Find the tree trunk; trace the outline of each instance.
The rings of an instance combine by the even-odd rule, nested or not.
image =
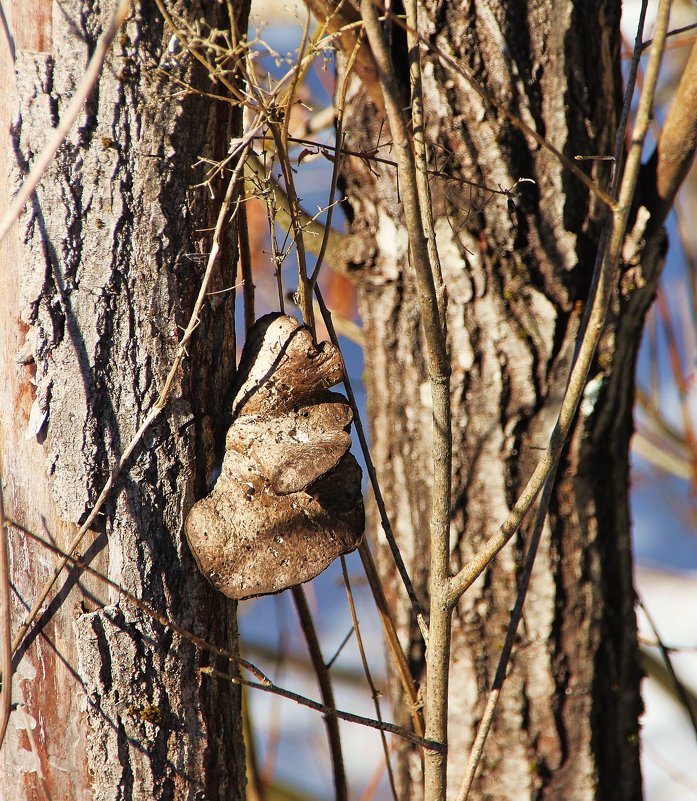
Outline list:
[[[138,4],[116,38],[94,91],[18,224],[2,244],[0,308],[0,459],[7,516],[65,549],[159,393],[196,295],[220,202],[200,187],[199,155],[220,159],[242,124],[239,114],[199,96],[171,99],[175,88],[165,72],[202,85],[207,78],[187,64],[153,4]],[[49,602],[15,656],[12,715],[2,753],[0,782],[8,799],[62,798],[81,799],[242,799],[244,792],[244,758],[237,688],[199,673],[210,658],[92,577],[73,569],[63,573]],[[217,443],[224,435],[223,404],[235,367],[234,293],[219,293],[207,306],[167,407],[148,431],[81,549],[82,559],[180,625],[227,651],[236,648],[235,605],[213,590],[197,570],[183,536],[183,520],[194,499],[204,494]],[[16,3],[0,45],[0,204],[15,192],[69,102],[113,7],[72,0],[58,4]],[[57,558],[14,528],[10,539],[16,632]],[[234,236],[224,249],[211,290],[227,289],[235,283]],[[222,3],[189,9],[192,21],[205,14],[220,27]],[[245,31],[249,2],[235,3],[238,28]]]
[[[567,156],[612,155],[621,106],[619,3],[605,0],[593,4],[427,3],[420,7],[421,34],[475,76],[499,105],[487,105],[466,80],[424,49],[424,91],[435,219],[448,297],[447,326],[451,363],[454,454],[451,538],[453,572],[465,564],[498,529],[532,472],[556,419],[594,266],[603,208],[550,152],[534,144],[510,124],[500,109],[509,109]],[[638,799],[641,795],[637,720],[641,710],[628,511],[628,458],[635,360],[645,311],[653,295],[661,257],[657,247],[644,269],[647,284],[639,291],[624,283],[618,292],[572,438],[564,454],[509,673],[474,788],[476,799]],[[346,157],[342,173],[353,235],[363,238],[367,260],[356,269],[363,323],[373,458],[404,559],[427,608],[432,425],[423,336],[394,166]],[[449,758],[451,791],[459,785],[505,636],[529,530],[527,525],[460,601],[454,613],[450,685]],[[352,93],[346,149],[368,153],[391,136],[366,92]],[[382,567],[415,672],[423,673],[423,645],[387,548],[380,547]],[[398,772],[403,798],[419,796],[420,766],[416,755],[399,744]],[[409,94],[406,44],[400,28],[391,25],[393,61],[406,98]],[[607,161],[586,161],[587,172],[606,189],[610,175]],[[395,680],[392,697],[405,726],[410,718]],[[513,188],[520,178],[531,178],[508,197],[495,190]],[[391,158],[384,145],[378,155]]]

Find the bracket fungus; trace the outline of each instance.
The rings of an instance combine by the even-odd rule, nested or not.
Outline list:
[[[187,538],[200,569],[217,589],[236,600],[278,592],[314,578],[339,556],[357,548],[364,532],[364,511],[361,490],[362,470],[349,451],[352,410],[345,396],[328,390],[342,379],[343,363],[339,351],[327,341],[315,346],[309,330],[287,315],[270,314],[259,319],[248,333],[234,390],[232,415],[221,472],[212,492],[193,506],[185,523]]]

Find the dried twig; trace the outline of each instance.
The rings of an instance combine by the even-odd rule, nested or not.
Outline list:
[[[345,139],[343,132],[343,123],[345,102],[350,76],[356,61],[361,45],[363,32],[361,31],[358,36],[353,51],[350,56],[342,77],[342,82],[337,105],[335,122],[336,130],[335,139],[336,143],[327,209],[327,215],[324,230],[315,268],[310,280],[310,288],[314,290],[329,242],[331,231],[331,225],[335,202],[335,197],[341,161],[341,156]]]
[[[639,597],[638,602],[654,635],[655,639],[666,669],[674,686],[675,694],[677,698],[685,709],[689,718],[694,733],[697,738],[697,713],[688,692],[675,671],[672,659],[669,650],[663,642],[654,621],[642,599]]]
[[[3,481],[0,473],[0,667],[1,685],[0,712],[0,748],[3,742],[10,716],[13,672],[12,668],[10,582],[8,535],[4,512]]]
[[[632,57],[629,68],[626,85],[621,116],[615,136],[615,142],[611,188],[611,194],[615,195],[619,180],[622,175],[624,163],[624,142],[631,112],[633,99],[639,70],[643,44],[642,39],[648,5],[648,0],[642,0],[633,49]]]
[[[435,235],[429,178],[428,157],[425,136],[426,125],[422,87],[421,59],[418,35],[418,0],[407,0],[405,6],[407,25],[407,44],[409,51],[411,99],[411,121],[417,189],[419,200],[422,223],[427,245],[429,258],[433,272],[442,326],[446,329],[446,289],[443,281],[441,265]]]
[[[346,257],[350,238],[336,229],[328,229],[299,207],[296,212],[300,225],[306,250],[317,256],[320,252],[325,232],[329,230],[325,254],[328,264],[336,271],[344,274],[348,272]],[[286,193],[270,175],[254,151],[250,150],[246,162],[246,174],[268,186],[273,194],[277,209],[276,220],[279,224],[289,229],[291,228],[291,207]]]
[[[247,670],[262,683],[271,685],[271,681],[262,671],[246,660],[220,647],[213,645],[159,612],[110,578],[66,551],[17,522],[8,519],[7,523],[18,531],[57,555],[68,564],[96,578],[110,588],[118,592],[121,598],[131,603],[153,621],[171,630],[197,647],[201,650],[223,658]]]
[[[242,279],[243,297],[243,307],[245,332],[249,331],[255,320],[255,290],[252,266],[252,258],[250,248],[246,196],[244,181],[240,188],[241,200],[238,216],[238,233],[239,255]]]
[[[382,717],[379,699],[380,695],[373,681],[368,663],[357,617],[351,585],[344,556],[341,556],[342,573],[347,594],[354,631],[365,676],[371,691],[377,719],[382,722]],[[391,790],[394,801],[398,799],[389,753],[388,745],[384,731],[381,731],[381,740],[385,757],[385,763]]]
[[[307,4],[318,18],[324,20],[329,31],[338,34],[338,44],[345,57],[349,59],[360,39],[360,31],[361,21],[355,9],[348,0],[307,0]],[[380,112],[384,110],[383,98],[378,81],[375,61],[365,39],[359,46],[355,69],[357,74],[366,90]]]
[[[510,618],[504,643],[495,675],[482,718],[469,754],[465,774],[456,801],[467,801],[476,772],[493,719],[502,688],[505,681],[522,612],[550,500],[555,483],[556,467],[546,480],[540,499],[532,533],[522,572],[519,577],[518,592],[515,605]]]
[[[359,552],[383,627],[388,648],[392,656],[399,679],[410,706],[410,712],[415,732],[421,735],[425,731],[419,706],[417,689],[397,634],[391,612],[368,544],[364,539],[359,548]],[[354,416],[354,423],[384,532],[419,626],[426,643],[428,634],[427,624],[417,599],[414,588],[405,566],[391,527],[368,445],[352,385],[348,373],[344,370],[344,385]],[[322,296],[319,286],[315,286],[315,293],[323,319],[331,341],[339,349],[339,344],[332,318]]]
[[[361,725],[391,733],[426,749],[441,749],[440,744],[424,739],[399,726],[344,712],[320,704],[276,685],[258,668],[247,660],[222,648],[209,643],[160,613],[117,583],[95,569],[15,521],[9,519],[5,522],[65,560],[70,564],[94,577],[119,593],[124,600],[131,603],[152,620],[176,633],[202,650],[225,659],[242,668],[257,678],[258,682],[250,682],[239,677],[219,673],[213,669],[202,669],[202,671],[225,679],[276,694],[290,699],[328,715]]]
[[[212,668],[205,667],[200,669],[201,672],[223,679],[284,697],[322,713],[324,716],[336,718],[393,734],[423,748],[427,752],[432,750],[443,754],[443,746],[439,743],[422,738],[394,724],[379,721],[339,710],[311,700],[294,692],[278,687],[272,683],[264,684],[225,674]]]
[[[242,692],[241,710],[245,757],[246,777],[247,781],[246,792],[246,801],[266,801],[265,787],[260,775],[252,717],[247,698],[248,693]]]
[[[317,680],[324,707],[331,709],[336,707],[329,670],[324,662],[316,632],[303,588],[299,584],[291,590],[298,614],[301,626],[309,649],[310,657]],[[330,750],[335,789],[335,796],[338,801],[348,801],[348,792],[337,715],[326,715],[325,720]]]

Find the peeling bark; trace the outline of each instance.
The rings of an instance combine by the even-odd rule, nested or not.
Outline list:
[[[195,297],[208,243],[204,232],[219,211],[202,190],[192,188],[203,176],[193,167],[199,156],[220,157],[240,127],[240,116],[198,97],[170,103],[171,86],[161,69],[197,82],[203,77],[175,58],[176,46],[153,6],[136,6],[110,52],[104,70],[81,117],[46,174],[33,202],[2,246],[0,451],[7,515],[65,547],[159,393]],[[153,623],[94,580],[72,570],[59,581],[55,596],[17,653],[13,699],[22,709],[13,713],[0,764],[3,788],[15,799],[39,797],[42,781],[55,799],[238,799],[244,792],[244,760],[237,689],[201,676],[198,669],[206,659],[177,636]],[[183,537],[183,520],[195,497],[202,495],[220,443],[225,395],[234,378],[235,348],[233,295],[218,295],[205,309],[197,337],[166,412],[151,426],[83,549],[82,559],[196,634],[231,651],[236,648],[235,605],[212,590],[197,569]],[[2,203],[15,190],[43,145],[82,76],[89,55],[111,9],[71,0],[56,6],[36,37],[30,35],[31,14],[7,23],[13,40],[1,42],[0,83],[9,90],[1,102],[0,174]],[[47,553],[14,532],[11,545],[18,625],[52,568]],[[228,242],[211,290],[234,285],[235,252]],[[248,3],[237,4],[238,26],[245,29]],[[219,7],[191,9],[191,15],[222,13]]]
[[[448,342],[451,362],[454,464],[450,562],[455,572],[495,533],[532,472],[558,413],[597,249],[603,208],[551,153],[526,140],[496,108],[489,108],[461,75],[447,70],[426,51],[423,86],[431,161],[436,230],[448,297]],[[496,799],[638,799],[641,794],[638,747],[639,681],[628,516],[628,458],[635,359],[645,312],[662,262],[659,250],[643,258],[644,271],[654,276],[641,291],[618,295],[571,441],[565,454],[531,583],[516,650],[475,786],[475,797]],[[474,75],[492,96],[568,156],[611,154],[621,107],[619,3],[438,3],[427,2],[421,10],[421,33]],[[406,238],[394,168],[346,156],[342,177],[352,232],[365,241],[366,264],[356,272],[363,320],[373,454],[391,522],[419,595],[427,608],[431,464],[431,408],[415,280],[407,265]],[[454,614],[449,737],[450,791],[458,787],[504,639],[527,535],[526,528],[461,600]],[[415,674],[423,672],[422,643],[387,548],[380,546],[381,565]],[[347,149],[371,153],[378,143],[384,121],[365,94],[351,91]],[[403,798],[418,798],[421,766],[413,753],[400,745],[398,777]],[[409,85],[402,32],[393,24],[393,58],[406,95]],[[608,184],[605,162],[586,162],[601,187]],[[393,681],[393,700],[405,726],[409,721],[397,681]],[[487,189],[513,188],[521,178],[531,178],[509,197]]]

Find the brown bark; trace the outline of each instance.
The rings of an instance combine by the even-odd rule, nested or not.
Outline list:
[[[500,106],[488,106],[465,79],[425,51],[424,90],[431,168],[441,173],[431,181],[438,242],[448,296],[448,342],[451,362],[454,457],[451,566],[455,572],[495,533],[534,468],[558,412],[598,245],[603,208],[551,153],[526,139],[498,109],[510,110],[566,155],[611,155],[622,102],[619,57],[619,3],[603,1],[592,4],[424,3],[421,34],[469,71]],[[628,516],[628,457],[635,358],[645,311],[653,293],[663,254],[658,244],[644,254],[642,281],[632,282],[626,269],[573,435],[563,461],[532,580],[517,646],[475,787],[477,798],[637,799],[641,792],[638,752],[639,681]],[[352,233],[364,239],[367,259],[357,276],[363,320],[373,454],[390,517],[418,592],[427,606],[431,465],[431,409],[415,277],[407,266],[407,241],[394,167],[346,157],[343,176]],[[526,527],[458,604],[453,621],[453,654],[450,677],[449,761],[451,789],[458,785],[504,639],[527,533]],[[376,146],[384,120],[364,93],[352,94],[347,148],[368,153]],[[386,549],[382,566],[416,674],[423,670],[423,645]],[[402,748],[398,756],[403,797],[419,797],[420,762]],[[408,90],[407,57],[402,33],[393,25],[393,58],[406,97]],[[592,177],[607,189],[607,162],[585,162]],[[513,187],[520,178],[532,178],[509,197],[462,181],[496,189]],[[406,726],[409,717],[395,681],[393,697]]]
[[[225,107],[194,96],[173,103],[172,86],[159,70],[173,71],[196,83],[203,76],[175,60],[171,36],[152,4],[138,5],[117,38],[87,107],[44,178],[36,197],[0,249],[3,290],[0,294],[0,460],[7,516],[65,548],[160,390],[198,288],[209,228],[219,209],[205,191],[191,189],[203,177],[193,166],[200,155],[220,158],[242,121]],[[30,799],[46,797],[81,799],[238,799],[244,793],[244,759],[237,690],[198,673],[208,658],[92,579],[68,570],[16,655],[12,714],[0,762],[0,781],[8,798]],[[236,648],[235,605],[215,592],[198,572],[183,537],[183,520],[195,497],[203,495],[216,444],[224,439],[223,404],[233,376],[235,351],[233,293],[223,293],[204,310],[196,338],[169,405],[147,434],[81,551],[84,560],[191,631],[230,651]],[[0,203],[15,191],[80,80],[94,43],[111,10],[72,0],[45,16],[45,3],[34,3],[36,13],[6,19],[9,36],[0,43]],[[53,557],[14,530],[11,539],[15,631],[51,570]],[[228,245],[211,289],[234,285],[234,253]],[[239,3],[237,25],[244,30],[249,3]]]

